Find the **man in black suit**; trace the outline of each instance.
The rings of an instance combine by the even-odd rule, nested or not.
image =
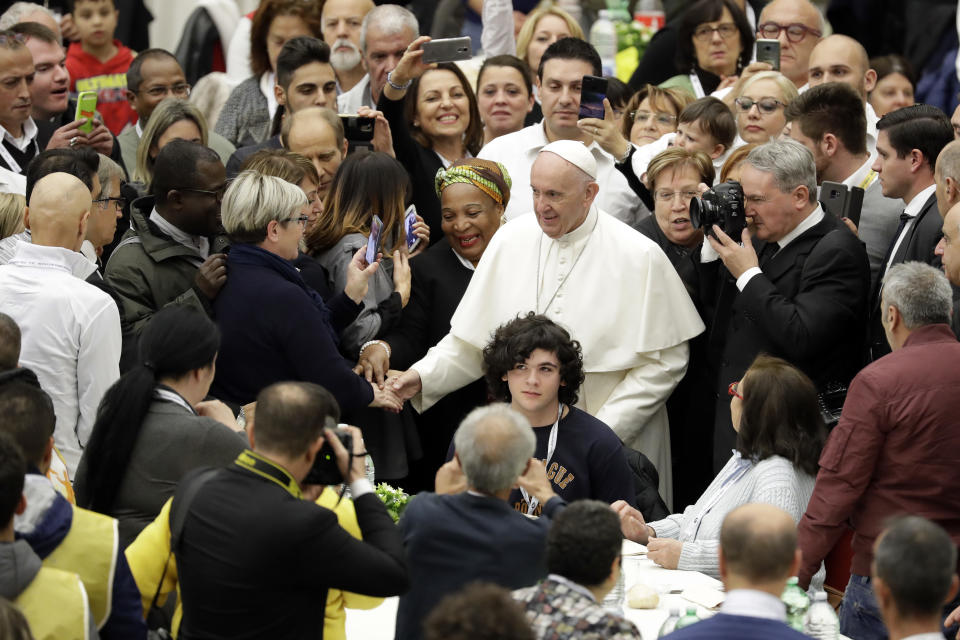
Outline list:
[[[919,261],[940,268],[940,260],[934,253],[941,236],[942,218],[937,206],[935,175],[936,161],[942,149],[953,140],[953,131],[948,117],[938,108],[923,104],[917,104],[888,113],[878,121],[877,158],[872,168],[878,173],[884,196],[891,198],[901,198],[906,205],[898,229],[890,246],[871,295],[870,355],[872,361],[891,352],[880,322],[880,288],[884,274],[893,265],[909,261]]]
[[[708,325],[708,360],[715,378],[714,466],[721,469],[737,439],[730,418],[727,388],[731,382],[738,381],[758,354],[764,353],[783,358],[807,373],[821,392],[835,383],[845,385],[860,368],[870,280],[869,266],[864,248],[855,235],[837,218],[824,212],[818,204],[814,158],[808,149],[793,140],[769,142],[750,152],[741,176],[748,227],[742,231],[742,245],[715,226],[701,252],[698,272],[702,312]]]
[[[422,492],[410,502],[400,521],[410,572],[411,590],[400,599],[396,624],[396,640],[418,640],[423,637],[422,622],[444,595],[454,592],[473,581],[491,582],[512,589],[530,586],[547,575],[544,553],[550,521],[567,504],[552,491],[543,463],[532,458],[535,448],[534,431],[522,415],[502,403],[473,410],[464,420],[455,434],[456,456],[437,473],[437,494]],[[544,505],[540,519],[530,519],[515,510],[506,500],[517,483]]]

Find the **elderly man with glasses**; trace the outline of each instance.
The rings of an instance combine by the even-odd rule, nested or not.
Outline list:
[[[138,144],[148,121],[155,108],[168,96],[186,100],[190,95],[191,88],[177,59],[168,51],[161,49],[149,49],[139,54],[131,64],[127,72],[127,99],[138,115],[138,120],[134,126],[126,129],[118,136],[124,164],[131,173],[136,166],[136,157]],[[222,136],[214,132],[211,127],[208,133],[208,146],[214,150],[225,165],[235,150],[235,146]]]
[[[809,60],[811,53],[823,34],[823,20],[817,8],[808,0],[774,0],[762,10],[757,27],[757,38],[776,39],[780,41],[780,71],[796,85],[798,89],[803,89],[807,83]]]

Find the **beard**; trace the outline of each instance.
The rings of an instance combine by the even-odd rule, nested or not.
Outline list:
[[[330,62],[335,71],[346,71],[354,68],[361,63],[362,55],[359,49],[354,43],[347,39],[337,39],[331,47]],[[339,47],[349,47],[350,51],[340,51]]]

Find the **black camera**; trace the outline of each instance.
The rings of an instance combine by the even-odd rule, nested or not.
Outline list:
[[[744,206],[744,196],[741,184],[733,180],[719,184],[703,193],[702,198],[692,198],[689,207],[691,224],[696,228],[702,229],[706,233],[713,235],[712,229],[713,225],[718,225],[731,238],[738,242],[746,225]]]
[[[304,480],[303,484],[320,485],[336,485],[345,481],[337,465],[336,457],[328,438],[318,452],[312,467]],[[352,455],[353,451],[352,435],[348,430],[336,428],[332,430],[348,452]]]

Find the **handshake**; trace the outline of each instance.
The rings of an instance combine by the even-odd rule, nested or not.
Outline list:
[[[419,374],[414,370],[403,372],[389,369],[389,346],[384,342],[379,340],[367,344],[361,351],[354,372],[366,378],[373,388],[374,399],[370,407],[381,408],[394,413],[399,413],[404,403],[420,392],[422,386]]]

